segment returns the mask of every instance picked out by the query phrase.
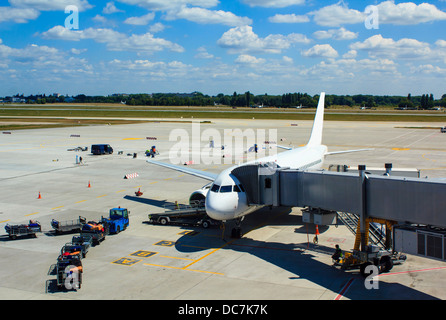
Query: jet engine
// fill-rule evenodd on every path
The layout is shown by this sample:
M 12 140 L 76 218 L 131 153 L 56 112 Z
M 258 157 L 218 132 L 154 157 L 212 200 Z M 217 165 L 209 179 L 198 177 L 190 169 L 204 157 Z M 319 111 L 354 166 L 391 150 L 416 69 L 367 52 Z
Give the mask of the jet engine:
M 205 206 L 205 200 L 208 193 L 212 184 L 213 183 L 210 183 L 195 191 L 191 194 L 189 199 L 189 203 L 192 207 L 201 206 Z

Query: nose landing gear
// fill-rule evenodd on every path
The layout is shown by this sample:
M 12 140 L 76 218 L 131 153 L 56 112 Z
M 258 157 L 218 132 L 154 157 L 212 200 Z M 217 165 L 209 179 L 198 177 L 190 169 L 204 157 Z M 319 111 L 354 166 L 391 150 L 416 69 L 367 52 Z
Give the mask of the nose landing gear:
M 235 219 L 236 226 L 232 229 L 231 233 L 231 237 L 237 239 L 241 238 L 242 236 L 241 227 L 241 223 L 244 219 L 244 217 L 239 218 Z

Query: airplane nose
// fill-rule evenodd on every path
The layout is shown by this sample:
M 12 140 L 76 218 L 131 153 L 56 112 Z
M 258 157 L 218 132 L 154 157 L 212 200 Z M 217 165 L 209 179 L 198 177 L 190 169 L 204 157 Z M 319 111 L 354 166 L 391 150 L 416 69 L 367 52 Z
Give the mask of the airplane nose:
M 215 220 L 229 220 L 234 218 L 237 211 L 238 203 L 237 198 L 233 196 L 233 194 L 224 195 L 216 193 L 214 194 L 210 192 L 207 197 L 205 201 L 206 211 L 208 216 Z

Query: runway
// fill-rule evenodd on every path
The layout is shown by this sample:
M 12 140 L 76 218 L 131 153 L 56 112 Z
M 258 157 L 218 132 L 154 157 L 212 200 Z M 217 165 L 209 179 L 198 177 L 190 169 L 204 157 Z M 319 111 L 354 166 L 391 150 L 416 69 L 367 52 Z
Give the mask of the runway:
M 169 151 L 176 142 L 168 139 L 174 129 L 192 130 L 190 122 L 150 122 L 127 125 L 109 125 L 12 131 L 8 134 L 0 134 L 0 300 L 19 299 L 106 300 L 110 299 L 149 300 L 358 300 L 368 299 L 387 300 L 446 299 L 446 262 L 409 255 L 405 263 L 378 277 L 379 289 L 367 290 L 358 270 L 342 271 L 332 266 L 331 256 L 337 243 L 345 250 L 352 250 L 355 237 L 342 225 L 321 228 L 318 245 L 313 244 L 314 226 L 302 223 L 301 208 L 285 209 L 263 209 L 247 217 L 243 223 L 243 238 L 235 239 L 230 238 L 231 222 L 223 229 L 152 225 L 147 222 L 149 213 L 162 212 L 164 203 L 187 203 L 190 194 L 209 182 L 201 179 L 147 163 L 144 151 L 155 144 L 160 153 L 156 160 L 169 161 Z M 384 167 L 384 163 L 392 163 L 394 168 L 420 168 L 422 177 L 446 178 L 446 135 L 435 129 L 418 129 L 422 126 L 443 126 L 443 123 L 344 122 L 325 121 L 323 142 L 330 151 L 369 148 L 373 151 L 334 155 L 326 158 L 324 168 L 331 164 L 345 164 L 355 168 L 359 163 L 371 167 Z M 49 272 L 64 244 L 71 241 L 72 234 L 55 235 L 50 225 L 51 219 L 68 220 L 83 216 L 90 220 L 97 220 L 107 215 L 110 208 L 118 206 L 128 208 L 130 212 L 130 228 L 116 235 L 110 235 L 99 245 L 91 248 L 83 263 L 84 270 L 82 288 L 77 291 L 58 291 L 54 285 L 55 276 Z M 275 129 L 280 144 L 297 147 L 307 142 L 313 121 L 281 120 L 233 120 L 213 119 L 199 125 L 201 129 L 214 128 L 224 136 L 224 129 Z M 4 229 L 5 224 L 25 223 L 30 219 L 39 220 L 44 231 L 35 238 L 9 240 Z M 87 152 L 67 151 L 78 146 L 90 146 L 97 143 L 111 144 L 115 151 L 113 155 L 94 156 Z M 230 165 L 197 163 L 189 167 L 218 173 Z M 239 154 L 234 161 L 244 161 L 249 155 Z M 125 174 L 138 173 L 137 177 L 124 179 Z M 76 155 L 83 157 L 83 164 L 76 164 Z M 139 189 L 144 193 L 139 198 L 134 194 Z M 202 146 L 208 145 L 208 141 L 201 141 Z

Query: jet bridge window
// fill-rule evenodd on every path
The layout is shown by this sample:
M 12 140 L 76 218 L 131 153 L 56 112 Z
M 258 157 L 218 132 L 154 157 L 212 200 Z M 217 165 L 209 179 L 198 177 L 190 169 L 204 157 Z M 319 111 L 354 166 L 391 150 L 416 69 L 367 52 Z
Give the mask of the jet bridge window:
M 220 188 L 220 186 L 215 184 L 214 183 L 211 189 L 212 192 L 218 192 Z
M 232 186 L 230 185 L 226 185 L 228 186 L 222 186 L 220 189 L 220 193 L 227 193 L 232 192 Z

